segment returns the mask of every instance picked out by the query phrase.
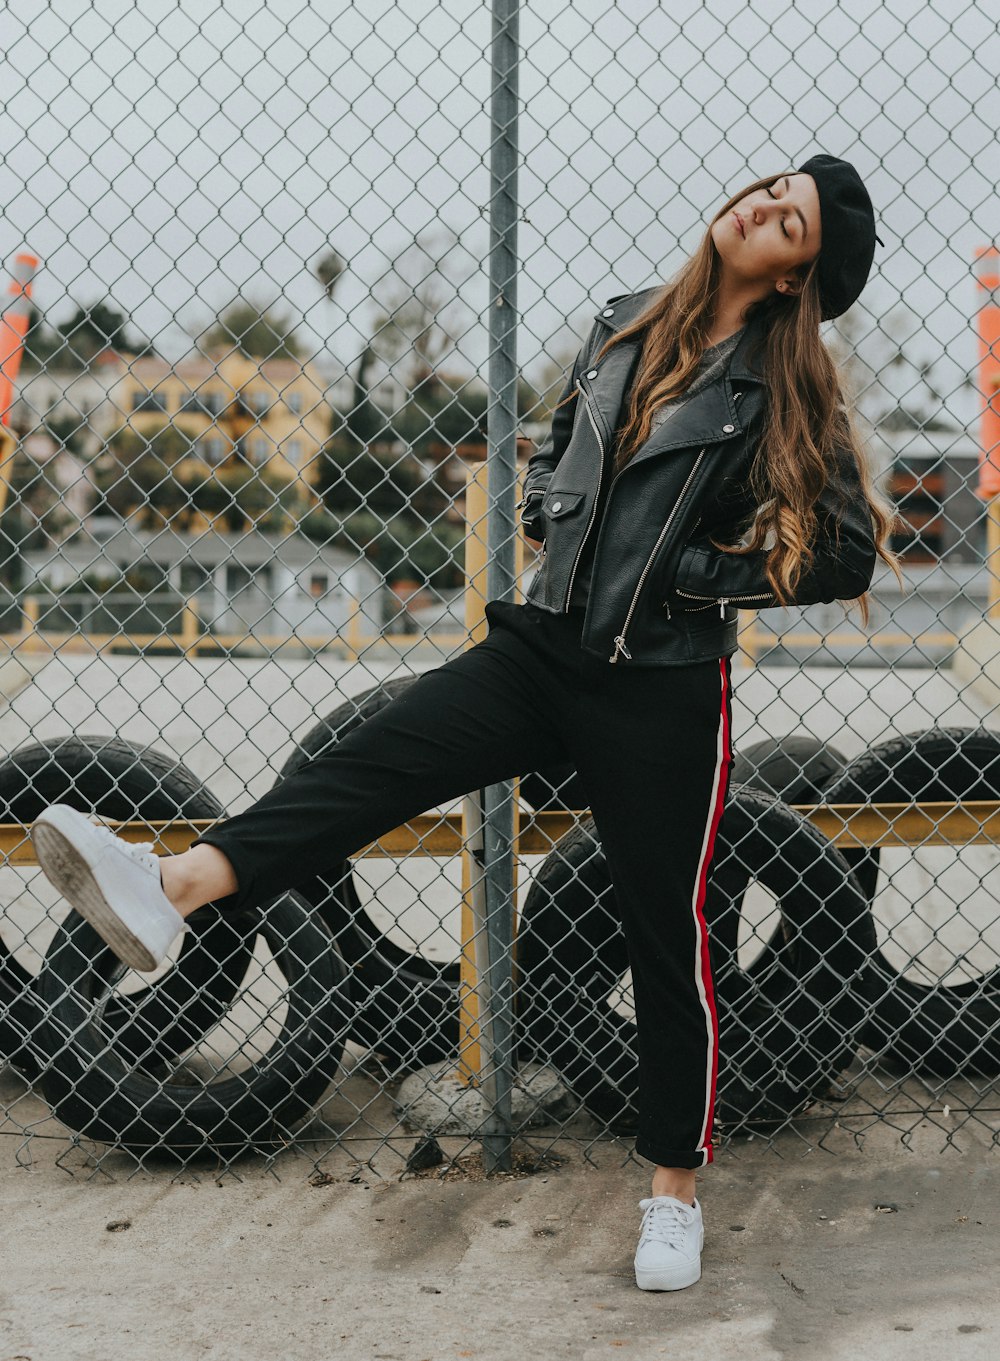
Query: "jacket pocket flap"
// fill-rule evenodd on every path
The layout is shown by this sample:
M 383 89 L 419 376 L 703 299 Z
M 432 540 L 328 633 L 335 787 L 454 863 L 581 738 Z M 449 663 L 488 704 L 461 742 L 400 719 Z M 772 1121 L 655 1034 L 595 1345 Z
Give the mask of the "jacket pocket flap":
M 550 518 L 557 519 L 572 513 L 580 508 L 585 499 L 585 493 L 579 492 L 555 491 L 546 491 L 543 503 L 543 512 Z

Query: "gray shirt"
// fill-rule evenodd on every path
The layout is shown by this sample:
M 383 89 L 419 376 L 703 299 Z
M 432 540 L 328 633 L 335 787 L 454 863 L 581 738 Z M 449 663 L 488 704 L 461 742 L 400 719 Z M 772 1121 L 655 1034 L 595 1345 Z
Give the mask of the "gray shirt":
M 723 377 L 743 332 L 740 330 L 718 344 L 704 350 L 692 380 L 683 393 L 673 400 L 660 406 L 653 413 L 650 435 L 655 433 L 693 396 Z M 570 607 L 586 607 L 592 576 L 592 567 L 600 525 L 595 522 L 579 563 L 570 599 Z M 597 521 L 603 517 L 614 462 L 614 448 L 607 450 Z M 623 423 L 631 393 L 627 391 L 622 403 Z

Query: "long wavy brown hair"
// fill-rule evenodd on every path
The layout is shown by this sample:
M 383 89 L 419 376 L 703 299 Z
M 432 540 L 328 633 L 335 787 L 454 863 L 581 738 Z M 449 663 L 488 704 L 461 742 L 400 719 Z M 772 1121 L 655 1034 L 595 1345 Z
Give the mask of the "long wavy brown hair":
M 896 556 L 887 545 L 892 531 L 903 522 L 891 502 L 875 486 L 868 459 L 847 409 L 834 360 L 820 336 L 821 311 L 816 260 L 800 268 L 801 290 L 796 296 L 773 293 L 747 310 L 745 321 L 763 321 L 762 367 L 769 391 L 764 430 L 748 481 L 759 510 L 747 537 L 738 546 L 711 541 L 721 551 L 743 555 L 769 548 L 764 570 L 777 599 L 784 606 L 792 601 L 801 572 L 813 562 L 811 543 L 818 529 L 814 506 L 825 486 L 838 449 L 855 460 L 861 487 L 870 511 L 877 553 L 904 584 Z M 645 331 L 640 361 L 615 459 L 616 470 L 624 467 L 650 434 L 654 410 L 683 393 L 695 374 L 710 333 L 721 276 L 720 259 L 709 227 L 698 249 L 642 316 L 603 345 L 599 359 L 617 344 Z M 730 212 L 748 193 L 774 185 L 780 175 L 754 181 L 727 201 L 712 222 Z M 869 621 L 869 592 L 857 598 L 864 625 Z

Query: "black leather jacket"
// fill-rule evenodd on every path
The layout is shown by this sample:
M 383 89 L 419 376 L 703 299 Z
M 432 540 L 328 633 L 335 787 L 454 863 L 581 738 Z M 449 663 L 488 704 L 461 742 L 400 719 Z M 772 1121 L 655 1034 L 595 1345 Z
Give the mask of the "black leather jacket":
M 765 382 L 752 360 L 760 332 L 749 324 L 733 354 L 727 375 L 690 399 L 644 444 L 611 483 L 600 526 L 594 524 L 600 480 L 641 336 L 615 346 L 599 363 L 595 357 L 611 334 L 626 327 L 650 304 L 658 289 L 612 298 L 600 313 L 575 363 L 561 399 L 578 396 L 555 411 L 550 434 L 529 460 L 521 509 L 523 527 L 530 537 L 544 540 L 544 558 L 525 598 L 553 614 L 566 612 L 580 553 L 591 532 L 598 535 L 580 646 L 612 663 L 645 666 L 674 665 L 720 657 L 736 651 L 738 608 L 761 608 L 777 603 L 763 571 L 766 552 L 736 556 L 722 553 L 708 542 L 737 543 L 757 512 L 747 481 L 765 417 Z M 803 572 L 795 599 L 797 605 L 858 597 L 870 586 L 876 559 L 872 526 L 851 453 L 843 451 L 816 506 L 819 529 L 811 569 Z

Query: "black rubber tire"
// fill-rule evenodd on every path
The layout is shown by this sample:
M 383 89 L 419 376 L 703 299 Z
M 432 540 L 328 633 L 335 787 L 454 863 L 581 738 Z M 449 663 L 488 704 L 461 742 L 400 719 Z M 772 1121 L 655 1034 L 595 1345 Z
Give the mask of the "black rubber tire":
M 182 762 L 157 750 L 113 737 L 80 735 L 29 743 L 0 762 L 0 820 L 30 825 L 47 805 L 60 801 L 90 814 L 117 820 L 220 817 L 223 807 Z M 210 904 L 192 915 L 177 963 L 166 973 L 142 990 L 109 998 L 102 1023 L 115 1037 L 119 1052 L 137 1062 L 166 1062 L 193 1045 L 226 1013 L 246 974 L 254 945 L 242 929 Z M 0 1056 L 28 1077 L 35 1078 L 46 1060 L 36 1041 L 41 1014 L 33 979 L 0 941 Z
M 240 915 L 248 940 L 262 933 L 286 982 L 287 1012 L 278 1038 L 262 1058 L 218 1081 L 198 1082 L 188 1073 L 156 1074 L 120 1052 L 116 1038 L 104 1025 L 101 1005 L 123 968 L 84 919 L 73 913 L 45 958 L 37 986 L 44 1007 L 43 1036 L 48 1059 L 39 1083 L 57 1118 L 78 1134 L 137 1152 L 156 1150 L 185 1162 L 208 1153 L 232 1156 L 251 1151 L 270 1151 L 283 1147 L 335 1077 L 342 1058 L 350 1008 L 345 966 L 319 916 L 294 894 L 286 894 L 260 909 Z
M 768 737 L 734 752 L 731 782 L 770 793 L 788 804 L 818 804 L 824 801 L 826 787 L 841 774 L 846 765 L 845 757 L 835 748 L 811 734 L 794 732 L 780 737 Z M 762 940 L 759 952 L 748 966 L 748 973 L 763 978 L 766 994 L 772 1001 L 781 1002 L 794 987 L 794 967 L 778 971 L 774 967 L 784 943 L 784 933 L 780 922 L 767 940 Z
M 851 1061 L 868 1002 L 858 986 L 874 942 L 869 907 L 838 851 L 807 821 L 772 795 L 734 784 L 718 832 L 705 903 L 720 1029 L 718 1124 L 733 1130 L 784 1121 L 826 1090 L 831 1079 Z M 638 1093 L 634 1023 L 613 1010 L 606 999 L 628 968 L 627 954 L 605 860 L 589 818 L 558 843 L 537 875 L 526 902 L 518 938 L 520 1058 L 551 1062 L 594 1115 L 618 1132 L 634 1128 Z M 766 884 L 780 903 L 787 944 L 771 968 L 794 971 L 796 986 L 778 1006 L 768 998 L 767 977 L 750 976 L 738 967 L 736 953 L 740 906 L 751 876 Z
M 846 760 L 837 749 L 811 734 L 794 732 L 778 737 L 768 737 L 734 752 L 732 782 L 772 793 L 788 804 L 818 804 L 824 801 L 826 788 L 844 771 Z
M 875 1052 L 904 1067 L 947 1077 L 965 1073 L 994 1078 L 1000 1074 L 1000 967 L 956 986 L 923 984 L 902 976 L 877 947 L 870 965 L 873 1010 L 862 1031 L 862 1041 Z M 1000 735 L 985 728 L 934 728 L 888 739 L 860 753 L 825 793 L 827 802 L 907 802 L 911 800 L 962 801 L 1000 798 Z M 878 887 L 880 847 L 847 850 L 844 854 L 869 901 L 874 903 Z
M 326 874 L 296 885 L 296 889 L 321 913 L 349 969 L 352 1005 L 351 1038 L 377 1052 L 393 1071 L 406 1071 L 454 1058 L 458 1048 L 459 962 L 439 963 L 398 945 L 384 934 L 367 914 L 355 887 L 350 862 L 331 867 Z M 392 678 L 340 705 L 315 724 L 298 743 L 279 773 L 278 783 L 352 732 L 359 724 L 380 711 L 413 683 L 413 676 Z

